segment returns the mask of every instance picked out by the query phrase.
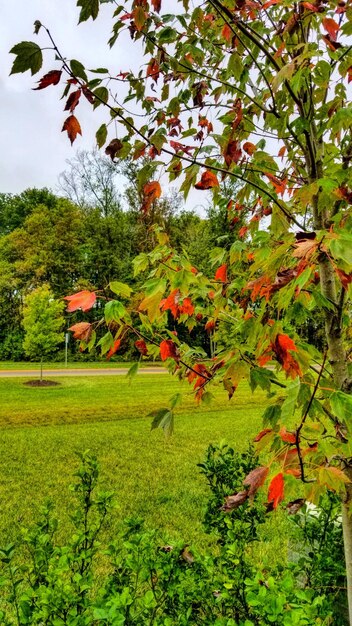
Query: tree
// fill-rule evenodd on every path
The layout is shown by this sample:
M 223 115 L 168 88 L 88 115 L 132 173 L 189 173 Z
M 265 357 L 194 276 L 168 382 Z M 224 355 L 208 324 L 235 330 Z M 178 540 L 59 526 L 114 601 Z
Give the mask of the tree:
M 36 289 L 26 297 L 23 312 L 23 325 L 25 332 L 23 346 L 26 353 L 31 359 L 40 359 L 40 381 L 42 384 L 43 378 L 43 367 L 42 365 L 43 357 L 51 355 L 64 339 L 64 333 L 61 331 L 64 324 L 64 319 L 62 314 L 64 309 L 64 303 L 54 299 L 53 294 L 47 285 L 43 285 Z
M 232 178 L 242 183 L 229 209 L 240 213 L 248 206 L 251 212 L 230 249 L 217 248 L 211 255 L 216 277 L 209 279 L 192 267 L 188 259 L 174 252 L 160 233 L 157 250 L 135 262 L 136 271 L 153 267 L 138 306 L 145 329 L 138 337 L 139 347 L 174 364 L 174 369 L 195 385 L 196 397 L 205 399 L 210 382 L 220 379 L 231 397 L 242 377 L 249 378 L 252 387 L 279 388 L 281 395 L 264 411 L 264 430 L 257 435 L 258 445 L 270 449 L 270 463 L 246 479 L 250 495 L 268 481 L 268 505 L 274 508 L 290 491 L 316 501 L 326 488 L 339 491 L 342 501 L 350 625 L 352 621 L 352 452 L 351 448 L 352 380 L 346 347 L 351 336 L 350 305 L 352 274 L 351 202 L 352 110 L 346 87 L 352 78 L 352 48 L 348 39 L 352 31 L 352 13 L 348 3 L 336 0 L 290 3 L 285 1 L 217 0 L 175 2 L 175 14 L 160 15 L 162 0 L 133 0 L 120 5 L 114 2 L 112 47 L 128 28 L 135 51 L 143 51 L 142 69 L 136 74 L 128 70 L 117 75 L 100 68 L 93 76 L 76 60 L 69 61 L 58 48 L 49 30 L 38 21 L 35 28 L 52 47 L 57 59 L 55 69 L 40 79 L 38 90 L 68 78 L 65 88 L 67 118 L 62 125 L 72 143 L 82 131 L 75 110 L 82 101 L 105 107 L 112 121 L 97 130 L 97 145 L 105 145 L 111 125 L 119 124 L 118 137 L 111 135 L 105 151 L 115 160 L 130 154 L 137 160 L 147 154 L 152 161 L 140 172 L 139 183 L 145 215 L 162 192 L 157 173 L 160 167 L 167 171 L 170 182 L 179 179 L 181 192 L 212 190 L 215 201 L 221 200 L 220 179 Z M 199 315 L 216 331 L 218 352 L 213 361 L 179 343 L 176 337 L 159 330 L 168 310 L 190 329 Z M 43 53 L 37 43 L 23 42 L 12 49 L 15 59 L 12 72 L 40 71 Z M 299 323 L 319 315 L 325 319 L 324 344 L 321 352 L 300 337 Z M 107 302 L 106 321 L 116 325 L 104 345 L 132 327 L 124 309 Z M 99 16 L 99 1 L 79 0 L 80 22 Z M 112 85 L 127 87 L 126 110 L 115 95 Z M 155 417 L 155 424 L 170 424 L 172 407 Z M 293 382 L 286 383 L 267 367 L 269 363 Z M 130 114 L 131 101 L 137 104 L 143 116 Z M 110 284 L 119 297 L 127 294 Z

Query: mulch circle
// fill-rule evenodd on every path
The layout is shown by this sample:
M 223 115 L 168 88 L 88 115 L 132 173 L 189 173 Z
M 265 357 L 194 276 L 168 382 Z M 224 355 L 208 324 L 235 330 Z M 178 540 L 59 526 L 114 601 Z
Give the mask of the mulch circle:
M 60 385 L 60 383 L 52 380 L 43 380 L 41 381 L 37 379 L 33 380 L 29 380 L 24 383 L 26 386 L 35 387 L 51 387 L 55 386 Z

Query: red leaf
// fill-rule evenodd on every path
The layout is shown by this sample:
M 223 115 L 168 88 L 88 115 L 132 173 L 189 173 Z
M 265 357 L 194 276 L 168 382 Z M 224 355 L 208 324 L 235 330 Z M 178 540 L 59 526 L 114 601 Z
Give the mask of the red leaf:
M 92 330 L 92 326 L 90 323 L 86 322 L 81 322 L 76 324 L 75 324 L 68 329 L 68 330 L 73 332 L 73 335 L 74 339 L 78 339 L 83 341 L 87 343 L 89 340 Z
M 215 321 L 211 319 L 212 320 L 208 320 L 204 327 L 207 332 L 210 333 L 215 329 Z
M 277 361 L 281 364 L 283 368 L 286 372 L 286 375 L 294 378 L 303 375 L 297 362 L 289 352 L 290 351 L 298 351 L 294 343 L 291 338 L 286 335 L 282 334 L 278 334 L 272 347 L 275 353 Z
M 297 349 L 293 341 L 288 335 L 284 334 L 278 334 L 276 338 L 276 342 L 282 351 L 292 350 L 293 351 L 297 351 Z
M 143 188 L 144 199 L 142 204 L 141 209 L 143 213 L 147 213 L 152 204 L 155 200 L 161 196 L 161 187 L 159 181 L 152 181 L 145 184 Z
M 173 358 L 176 360 L 180 359 L 179 358 L 178 349 L 175 343 L 171 340 L 163 340 L 160 345 L 160 355 L 162 360 L 164 361 L 169 358 Z
M 179 316 L 180 311 L 179 310 L 179 305 L 178 305 L 180 293 L 178 289 L 176 289 L 170 293 L 168 297 L 160 301 L 160 309 L 163 311 L 170 310 L 172 314 L 175 319 Z
M 94 96 L 92 92 L 86 85 L 82 86 L 82 91 L 84 95 L 90 104 L 94 104 L 95 100 Z
M 269 469 L 267 466 L 262 466 L 256 468 L 249 473 L 245 478 L 243 482 L 244 486 L 249 486 L 249 490 L 248 493 L 250 497 L 254 496 L 256 492 L 264 483 L 266 479 Z
M 219 183 L 216 175 L 212 172 L 208 170 L 202 174 L 201 179 L 196 185 L 195 183 L 195 188 L 199 190 L 204 190 L 219 186 Z
M 151 0 L 151 3 L 155 11 L 159 13 L 161 9 L 161 0 Z
M 286 428 L 284 427 L 280 429 L 279 435 L 280 437 L 283 442 L 288 443 L 295 444 L 296 442 L 296 435 L 295 433 L 287 432 Z
M 80 309 L 84 312 L 90 310 L 94 305 L 96 301 L 96 296 L 95 292 L 91 292 L 87 290 L 84 290 L 72 295 L 63 298 L 68 301 L 67 312 L 73 312 Z
M 273 503 L 273 509 L 277 508 L 279 502 L 283 500 L 284 494 L 284 481 L 283 474 L 284 473 L 280 472 L 273 478 L 269 486 L 268 493 L 268 503 Z
M 323 26 L 328 33 L 332 41 L 336 41 L 337 37 L 337 34 L 340 28 L 339 25 L 334 19 L 326 17 L 327 18 L 324 18 L 322 22 Z
M 45 88 L 49 86 L 50 85 L 55 85 L 59 83 L 62 73 L 62 71 L 58 70 L 54 70 L 50 71 L 46 74 L 38 81 L 39 85 L 38 87 L 33 90 L 40 90 Z
M 146 356 L 148 355 L 148 351 L 147 346 L 144 340 L 140 339 L 142 340 L 138 340 L 135 342 L 135 346 L 139 351 L 142 356 Z
M 81 94 L 81 88 L 76 91 L 71 93 L 67 100 L 64 110 L 73 113 L 79 101 Z
M 319 12 L 319 7 L 310 3 L 311 2 L 302 2 L 301 5 L 302 6 L 313 12 Z
M 157 83 L 160 73 L 159 68 L 160 70 L 160 67 L 158 61 L 154 58 L 152 58 L 149 62 L 147 68 L 147 77 L 150 77 Z
M 262 9 L 265 10 L 271 6 L 274 5 L 275 5 L 282 1 L 280 0 L 269 0 L 262 5 Z
M 272 432 L 272 429 L 270 428 L 265 428 L 267 429 L 263 429 L 260 433 L 258 433 L 254 439 L 254 442 L 258 442 L 267 434 Z
M 337 274 L 341 282 L 341 283 L 345 290 L 347 290 L 349 285 L 352 281 L 352 273 L 348 274 L 346 273 L 342 270 L 338 268 L 337 267 L 336 272 Z
M 255 144 L 252 143 L 247 141 L 243 145 L 243 150 L 248 154 L 251 156 L 255 152 L 257 148 Z
M 232 163 L 237 164 L 242 156 L 242 152 L 240 144 L 237 140 L 231 140 L 227 144 L 223 153 L 226 165 L 228 166 Z
M 227 266 L 226 264 L 222 264 L 217 270 L 215 274 L 215 280 L 218 280 L 224 283 L 228 282 L 227 281 Z
M 334 52 L 338 49 L 342 47 L 342 44 L 335 41 L 331 38 L 329 34 L 327 35 L 322 37 L 329 49 L 333 51 Z
M 186 297 L 183 301 L 181 306 L 179 308 L 181 314 L 186 314 L 190 316 L 193 315 L 194 311 L 194 307 L 190 298 Z
M 62 132 L 67 131 L 68 136 L 71 142 L 72 145 L 75 140 L 77 135 L 78 134 L 82 135 L 82 133 L 81 128 L 79 122 L 75 116 L 71 114 L 65 121 L 63 125 Z
M 120 139 L 116 138 L 109 143 L 105 150 L 105 154 L 111 157 L 112 162 L 123 146 L 123 144 Z

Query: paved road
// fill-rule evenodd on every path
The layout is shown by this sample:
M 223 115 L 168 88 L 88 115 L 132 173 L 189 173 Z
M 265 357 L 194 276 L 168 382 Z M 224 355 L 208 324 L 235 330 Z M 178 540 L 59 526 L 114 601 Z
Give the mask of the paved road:
M 128 374 L 128 368 L 104 369 L 71 369 L 61 369 L 51 370 L 43 369 L 43 378 L 55 377 L 74 376 L 95 376 L 118 375 L 122 376 Z M 39 369 L 33 370 L 0 370 L 0 377 L 39 377 Z M 139 369 L 138 374 L 164 374 L 168 373 L 167 370 L 161 367 L 150 367 Z

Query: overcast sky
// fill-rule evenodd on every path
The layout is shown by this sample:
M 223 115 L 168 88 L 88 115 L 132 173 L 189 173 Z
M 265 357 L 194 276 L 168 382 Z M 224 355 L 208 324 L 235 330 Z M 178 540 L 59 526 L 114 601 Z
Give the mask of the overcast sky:
M 0 170 L 0 192 L 19 192 L 29 187 L 56 187 L 58 175 L 66 168 L 66 160 L 74 156 L 76 149 L 91 149 L 95 142 L 94 136 L 97 128 L 106 117 L 106 111 L 100 110 L 93 112 L 89 104 L 82 101 L 77 111 L 84 136 L 78 136 L 72 148 L 66 134 L 60 131 L 67 115 L 60 100 L 61 87 L 50 87 L 41 91 L 31 91 L 37 80 L 47 71 L 58 68 L 50 51 L 45 54 L 43 69 L 33 77 L 29 73 L 9 75 L 14 57 L 8 53 L 14 44 L 24 41 L 35 41 L 42 46 L 46 45 L 45 35 L 40 33 L 39 37 L 33 35 L 33 23 L 37 18 L 50 29 L 59 48 L 64 56 L 81 60 L 88 69 L 103 66 L 108 67 L 117 73 L 126 67 L 126 59 L 129 64 L 127 69 L 133 65 L 130 46 L 128 53 L 119 45 L 110 52 L 107 43 L 112 26 L 111 15 L 113 9 L 111 5 L 102 5 L 101 15 L 96 22 L 89 21 L 77 27 L 78 11 L 73 0 L 0 0 L 0 40 L 1 64 L 0 83 L 2 164 Z

